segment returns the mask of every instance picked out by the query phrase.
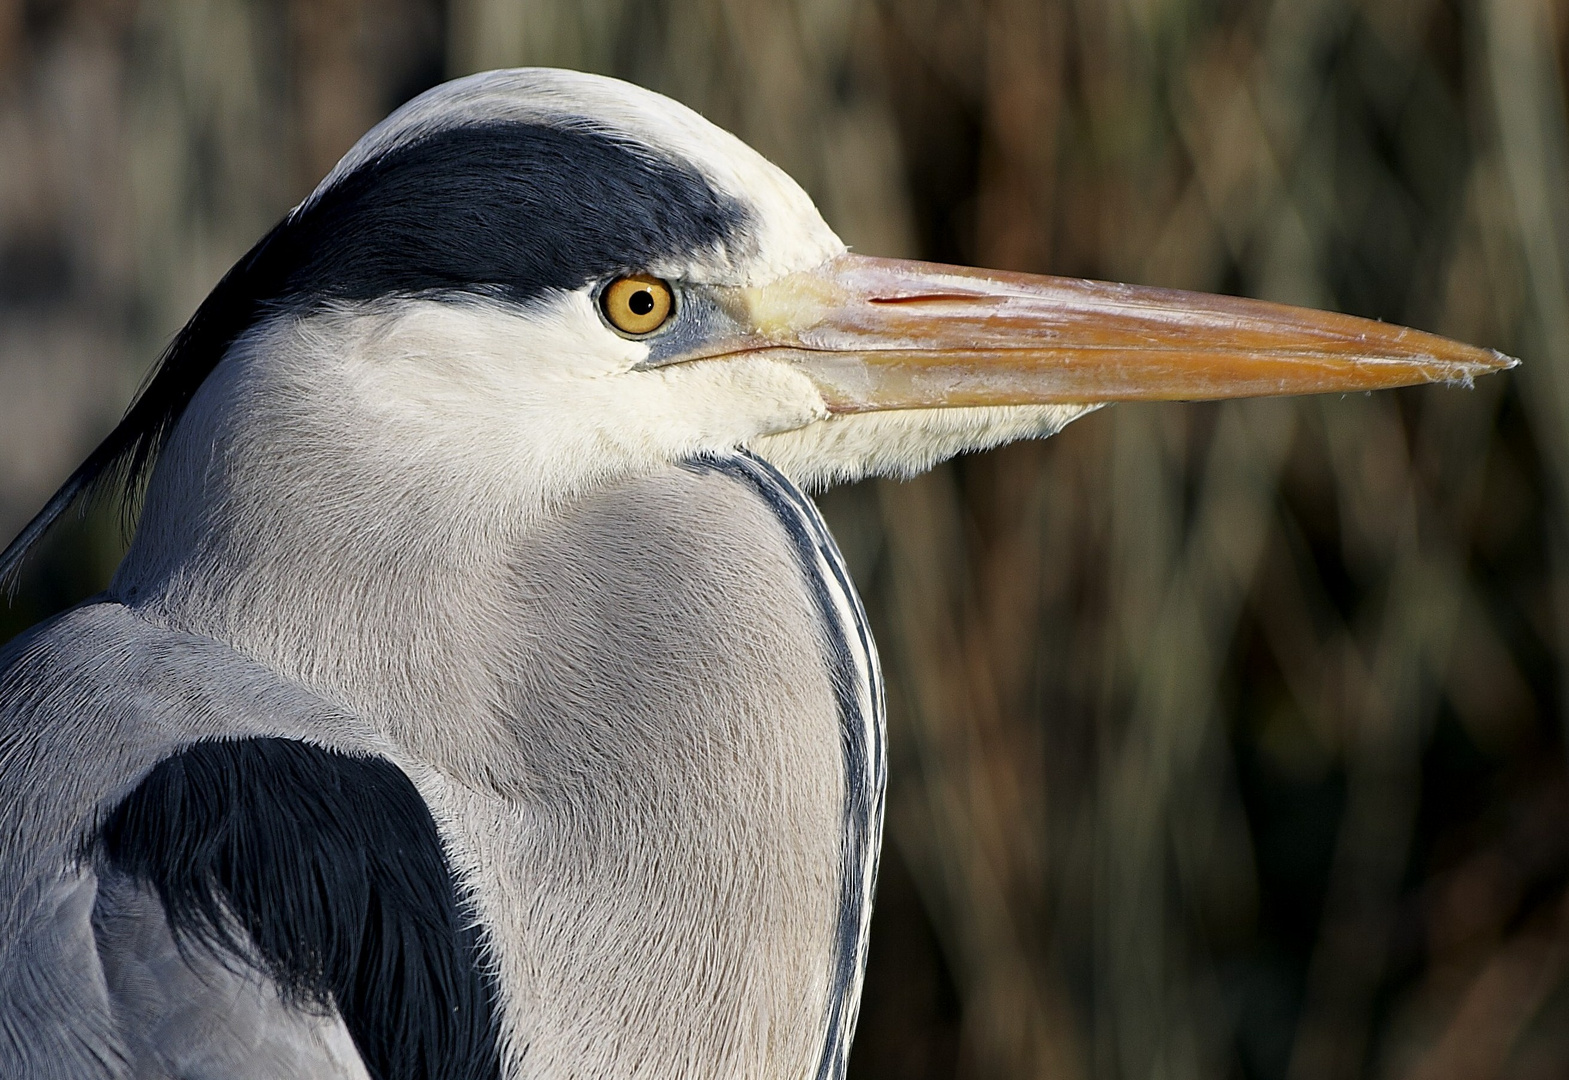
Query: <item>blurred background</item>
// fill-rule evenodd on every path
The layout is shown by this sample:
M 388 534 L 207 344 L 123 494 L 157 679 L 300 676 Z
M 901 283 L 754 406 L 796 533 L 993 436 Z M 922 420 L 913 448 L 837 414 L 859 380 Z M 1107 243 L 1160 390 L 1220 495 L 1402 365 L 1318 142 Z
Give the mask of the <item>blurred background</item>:
M 1117 406 L 1082 420 L 1054 439 L 967 458 L 910 483 L 869 482 L 820 497 L 867 599 L 889 673 L 892 764 L 888 833 L 854 1079 L 1112 1080 L 1559 1077 L 1569 1075 L 1569 690 L 1560 674 L 1569 651 L 1569 2 L 1532 0 L 0 0 L 0 534 L 12 536 L 123 409 L 158 351 L 224 270 L 389 108 L 446 77 L 513 63 L 572 66 L 627 77 L 689 103 L 787 168 L 857 250 L 1261 296 L 1406 323 L 1524 356 L 1523 369 L 1463 388 L 1204 406 Z M 103 586 L 122 544 L 112 511 L 98 511 L 58 534 L 0 615 L 0 639 Z

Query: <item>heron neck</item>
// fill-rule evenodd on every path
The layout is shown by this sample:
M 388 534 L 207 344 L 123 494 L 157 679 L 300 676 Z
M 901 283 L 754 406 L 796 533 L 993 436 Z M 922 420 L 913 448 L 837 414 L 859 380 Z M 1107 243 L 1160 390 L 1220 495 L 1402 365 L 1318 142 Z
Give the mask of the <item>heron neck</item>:
M 676 468 L 615 483 L 519 522 L 494 513 L 457 528 L 450 493 L 433 480 L 391 491 L 369 475 L 347 505 L 322 502 L 308 475 L 263 501 L 221 457 L 176 472 L 199 497 L 178 501 L 154 489 L 140 544 L 115 584 L 125 599 L 167 621 L 217 638 L 341 704 L 364 722 L 366 747 L 388 755 L 408 772 L 434 811 L 452 860 L 484 923 L 502 991 L 504 1040 L 515 1077 L 815 1078 L 838 974 L 847 785 L 838 707 L 818 612 L 789 537 L 764 502 L 729 478 Z

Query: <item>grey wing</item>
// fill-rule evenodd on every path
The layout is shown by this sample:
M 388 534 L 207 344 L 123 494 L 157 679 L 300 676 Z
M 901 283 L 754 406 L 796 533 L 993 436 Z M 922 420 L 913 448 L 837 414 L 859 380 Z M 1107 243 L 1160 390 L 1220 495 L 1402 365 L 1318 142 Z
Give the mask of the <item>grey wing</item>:
M 86 868 L 61 877 L 36 911 L 35 924 L 12 945 L 0 1005 L 10 1036 L 0 1040 L 0 1075 L 21 1080 L 101 1076 L 145 1080 L 368 1080 L 367 1072 L 339 1016 L 314 1012 L 284 1002 L 266 977 L 237 963 L 225 964 L 207 950 L 177 948 L 158 899 L 121 875 L 101 877 Z
M 236 962 L 225 963 L 207 949 L 177 949 L 158 898 L 121 875 L 100 878 L 92 914 L 92 932 L 111 1011 L 134 1077 L 179 1080 L 287 1080 L 298 1078 L 329 1080 L 368 1080 L 367 1072 L 338 1014 L 313 1012 L 282 1000 L 270 980 Z
M 31 895 L 16 897 L 24 915 L 11 923 L 0 959 L 0 1075 L 27 1080 L 132 1076 L 114 1020 L 90 922 L 97 885 L 90 875 L 66 874 L 23 891 Z
M 200 948 L 181 955 L 158 900 L 125 878 L 99 876 L 82 858 L 82 838 L 105 808 L 124 796 L 159 759 L 199 739 L 331 730 L 332 720 L 315 704 L 212 642 L 156 630 L 113 603 L 82 607 L 0 652 L 0 1076 L 10 1080 L 68 1080 L 365 1078 L 367 1073 L 341 1020 L 284 1003 L 267 980 L 253 971 L 232 970 Z

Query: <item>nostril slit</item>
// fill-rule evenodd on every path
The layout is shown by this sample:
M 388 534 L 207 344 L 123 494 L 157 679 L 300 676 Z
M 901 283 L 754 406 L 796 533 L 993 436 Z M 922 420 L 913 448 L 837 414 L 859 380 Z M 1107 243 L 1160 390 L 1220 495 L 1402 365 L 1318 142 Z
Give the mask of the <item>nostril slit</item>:
M 966 294 L 952 294 L 935 293 L 904 296 L 874 297 L 868 298 L 867 303 L 881 305 L 899 305 L 942 302 L 947 301 L 962 301 L 975 298 Z

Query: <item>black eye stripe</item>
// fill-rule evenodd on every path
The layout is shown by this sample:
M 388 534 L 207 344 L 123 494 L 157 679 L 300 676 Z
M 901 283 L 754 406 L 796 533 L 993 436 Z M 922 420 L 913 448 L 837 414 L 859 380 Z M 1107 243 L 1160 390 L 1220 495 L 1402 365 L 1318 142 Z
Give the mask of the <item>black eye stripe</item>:
M 366 299 L 400 293 L 472 288 L 496 290 L 520 301 L 547 289 L 573 289 L 619 268 L 680 259 L 732 244 L 747 225 L 748 211 L 714 189 L 690 166 L 652 159 L 605 134 L 530 124 L 458 127 L 397 150 L 346 177 L 301 215 L 297 261 L 285 279 L 283 293 Z

